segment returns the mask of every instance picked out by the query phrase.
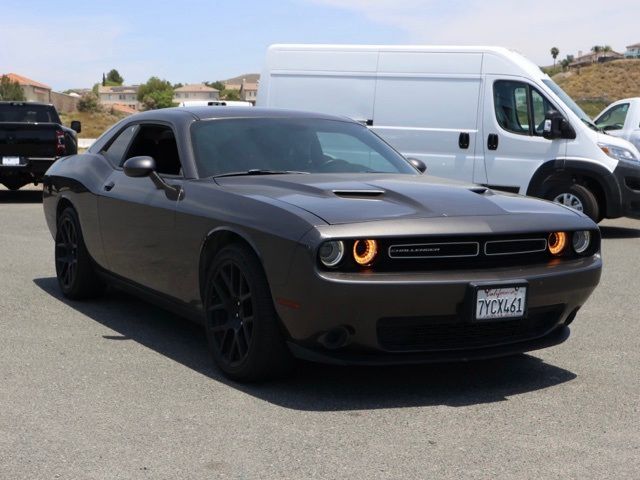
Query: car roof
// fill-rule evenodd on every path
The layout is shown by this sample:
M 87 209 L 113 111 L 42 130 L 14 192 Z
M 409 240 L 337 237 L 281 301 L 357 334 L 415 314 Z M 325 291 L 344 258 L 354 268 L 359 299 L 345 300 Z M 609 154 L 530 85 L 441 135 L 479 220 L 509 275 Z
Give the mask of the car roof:
M 24 101 L 0 101 L 0 105 L 13 105 L 20 106 L 24 105 L 31 106 L 42 106 L 53 107 L 53 104 L 49 103 L 40 102 Z
M 283 118 L 316 119 L 336 120 L 354 123 L 356 122 L 346 117 L 342 117 L 313 112 L 301 111 L 285 109 L 254 107 L 250 108 L 244 107 L 222 106 L 188 106 L 146 111 L 133 115 L 138 119 L 151 118 L 155 119 L 170 118 L 176 119 L 181 117 L 190 116 L 198 120 L 203 120 L 225 118 Z

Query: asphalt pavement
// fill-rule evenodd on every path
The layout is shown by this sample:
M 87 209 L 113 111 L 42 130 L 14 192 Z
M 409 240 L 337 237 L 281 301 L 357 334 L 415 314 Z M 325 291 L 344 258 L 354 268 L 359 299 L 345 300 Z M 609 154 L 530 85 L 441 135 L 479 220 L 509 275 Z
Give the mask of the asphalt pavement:
M 0 479 L 305 479 L 309 478 L 388 479 L 639 479 L 640 474 L 640 221 L 621 219 L 602 222 L 604 267 L 601 285 L 579 313 L 567 343 L 527 355 L 474 363 L 385 368 L 340 368 L 303 364 L 288 380 L 249 386 L 227 382 L 209 362 L 202 330 L 183 319 L 115 290 L 95 302 L 69 302 L 60 297 L 53 266 L 53 241 L 45 225 L 39 191 L 0 192 Z

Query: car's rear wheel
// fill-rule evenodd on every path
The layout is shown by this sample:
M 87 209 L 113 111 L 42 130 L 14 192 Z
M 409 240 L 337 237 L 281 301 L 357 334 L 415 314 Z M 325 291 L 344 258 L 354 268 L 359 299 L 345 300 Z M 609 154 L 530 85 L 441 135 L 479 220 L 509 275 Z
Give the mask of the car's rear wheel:
M 85 245 L 76 211 L 72 207 L 68 207 L 63 210 L 58 219 L 55 243 L 55 262 L 57 279 L 63 294 L 68 298 L 75 300 L 90 298 L 99 295 L 104 289 L 104 282 L 95 271 L 94 265 Z
M 597 223 L 602 219 L 597 199 L 595 195 L 585 186 L 578 184 L 561 185 L 550 190 L 546 197 L 548 199 L 581 212 L 585 214 Z
M 292 365 L 292 359 L 284 340 L 279 321 L 272 300 L 266 277 L 256 256 L 250 249 L 242 245 L 234 244 L 224 248 L 215 257 L 208 271 L 205 290 L 206 330 L 209 348 L 215 362 L 227 377 L 240 381 L 253 381 L 276 377 L 286 373 Z

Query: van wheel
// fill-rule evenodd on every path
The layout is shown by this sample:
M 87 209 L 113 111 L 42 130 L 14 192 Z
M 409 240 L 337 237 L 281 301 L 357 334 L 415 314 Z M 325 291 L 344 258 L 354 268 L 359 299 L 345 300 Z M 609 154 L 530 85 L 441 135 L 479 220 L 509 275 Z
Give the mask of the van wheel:
M 546 197 L 548 199 L 583 213 L 596 222 L 598 222 L 602 219 L 597 199 L 595 195 L 585 186 L 577 184 L 565 184 L 550 190 Z

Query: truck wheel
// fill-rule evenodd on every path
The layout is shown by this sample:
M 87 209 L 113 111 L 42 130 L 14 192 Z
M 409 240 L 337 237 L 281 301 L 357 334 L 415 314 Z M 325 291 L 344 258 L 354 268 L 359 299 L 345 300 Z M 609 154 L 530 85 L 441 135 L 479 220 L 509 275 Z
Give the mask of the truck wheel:
M 593 193 L 585 186 L 577 184 L 567 184 L 551 189 L 545 198 L 566 206 L 583 213 L 596 222 L 598 222 L 602 219 L 597 199 Z
M 7 189 L 11 190 L 12 191 L 16 191 L 18 190 L 25 185 L 26 185 L 26 183 L 18 181 L 4 181 L 3 183 Z
M 73 208 L 67 207 L 63 211 L 58 220 L 55 242 L 55 263 L 58 282 L 64 296 L 73 300 L 92 298 L 103 292 L 105 286 L 104 282 L 95 271 L 92 259 L 85 246 L 77 214 Z
M 209 348 L 214 361 L 226 376 L 236 381 L 256 381 L 279 376 L 288 372 L 293 362 L 281 331 L 278 317 L 273 304 L 269 287 L 261 265 L 253 252 L 245 246 L 235 244 L 224 248 L 215 257 L 207 275 L 205 291 L 206 332 Z

